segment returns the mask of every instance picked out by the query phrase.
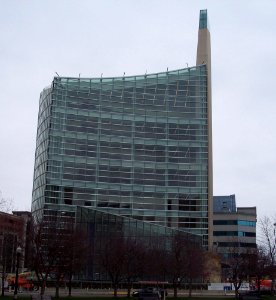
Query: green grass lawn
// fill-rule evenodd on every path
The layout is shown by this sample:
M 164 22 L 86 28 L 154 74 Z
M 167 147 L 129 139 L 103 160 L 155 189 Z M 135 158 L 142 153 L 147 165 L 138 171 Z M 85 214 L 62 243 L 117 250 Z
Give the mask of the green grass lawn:
M 66 296 L 67 297 L 60 297 L 59 299 L 63 300 L 67 299 L 68 300 L 70 299 L 75 300 L 109 300 L 113 299 L 120 300 L 127 300 L 128 298 L 126 297 L 119 297 L 115 298 L 111 296 L 107 297 L 96 297 L 98 296 L 92 297 L 94 296 L 80 297 L 74 296 L 70 297 Z M 234 297 L 233 297 L 212 296 L 208 297 L 190 297 L 192 298 L 186 297 L 176 297 L 178 298 L 170 297 L 166 297 L 167 300 L 185 300 L 192 299 L 197 300 L 195 299 L 206 300 L 221 300 L 234 299 Z M 0 300 L 12 300 L 13 298 L 13 296 L 3 296 L 5 297 L 0 297 Z M 18 296 L 18 300 L 22 299 L 23 300 L 30 299 L 30 296 Z M 265 300 L 269 300 L 271 299 L 276 300 L 276 298 L 272 298 L 267 297 L 269 298 L 265 298 Z M 52 297 L 53 300 L 56 300 L 56 298 Z M 131 300 L 136 299 L 134 298 L 129 298 Z
M 172 297 L 166 297 L 167 300 L 187 300 L 191 299 L 210 300 L 220 300 L 235 299 L 233 295 L 233 297 L 225 296 L 219 296 L 199 297 L 193 297 L 193 295 L 190 299 L 190 297 L 180 297 L 176 298 Z M 96 297 L 91 296 L 85 297 L 80 297 L 74 296 L 70 297 L 66 296 L 68 297 L 61 297 L 58 299 L 69 300 L 69 299 L 76 300 L 90 300 L 88 299 L 95 300 L 112 300 L 110 299 L 125 300 L 129 298 L 126 297 L 119 297 L 115 298 L 111 296 L 107 297 L 102 297 L 94 296 Z M 264 300 L 276 300 L 276 296 L 262 296 L 261 298 Z M 13 299 L 13 295 L 10 295 L 2 297 L 0 295 L 0 300 L 11 300 Z M 30 296 L 28 296 L 18 295 L 18 300 L 22 299 L 23 300 L 30 299 Z M 136 298 L 131 298 L 129 299 L 134 300 Z M 55 299 L 54 297 L 51 299 Z

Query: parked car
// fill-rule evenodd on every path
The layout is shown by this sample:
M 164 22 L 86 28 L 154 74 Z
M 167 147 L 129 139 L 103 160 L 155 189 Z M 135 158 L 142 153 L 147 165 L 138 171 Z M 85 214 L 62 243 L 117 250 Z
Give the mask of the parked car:
M 240 292 L 239 295 L 239 299 L 242 300 L 260 300 L 261 298 L 257 291 L 249 291 L 245 292 Z
M 153 299 L 164 299 L 164 296 L 167 296 L 168 294 L 166 290 L 164 289 L 152 287 L 147 287 L 133 292 L 132 295 L 134 297 L 136 297 L 140 299 L 148 299 L 146 300 Z

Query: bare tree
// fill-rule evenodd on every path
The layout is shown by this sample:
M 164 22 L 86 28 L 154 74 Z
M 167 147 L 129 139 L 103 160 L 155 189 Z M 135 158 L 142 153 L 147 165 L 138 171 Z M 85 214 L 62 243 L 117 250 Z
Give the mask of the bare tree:
M 45 291 L 46 283 L 50 277 L 55 280 L 56 284 L 56 297 L 60 296 L 59 295 L 59 283 L 61 279 L 64 275 L 65 270 L 64 269 L 66 264 L 68 264 L 66 255 L 67 251 L 65 247 L 66 243 L 67 235 L 68 234 L 67 229 L 62 228 L 61 223 L 57 216 L 52 217 L 54 218 L 45 217 L 39 220 L 35 220 L 32 225 L 32 235 L 31 233 L 32 241 L 33 267 L 35 271 L 40 288 L 40 294 L 43 295 Z
M 201 283 L 204 273 L 204 252 L 202 247 L 196 241 L 190 240 L 187 239 L 187 244 L 186 244 L 184 249 L 185 261 L 185 273 L 189 286 L 189 297 L 193 296 L 192 295 L 192 283 L 196 281 L 200 281 Z
M 74 229 L 68 237 L 65 243 L 65 247 L 66 251 L 64 254 L 67 258 L 67 262 L 65 272 L 68 278 L 68 296 L 71 296 L 72 282 L 72 277 L 82 270 L 87 260 L 88 255 L 89 251 L 89 247 L 88 238 L 86 232 L 80 228 L 73 227 Z
M 276 222 L 275 218 L 271 217 L 265 217 L 260 220 L 261 242 L 263 250 L 264 251 L 266 252 L 269 258 L 270 274 L 272 280 L 271 289 L 271 290 L 275 291 L 275 287 L 276 267 L 276 231 L 275 233 L 276 226 Z
M 124 265 L 123 273 L 124 273 L 125 280 L 127 284 L 127 297 L 130 298 L 130 293 L 133 282 L 139 278 L 141 278 L 144 272 L 144 267 L 146 262 L 145 259 L 146 251 L 145 253 L 145 248 L 142 243 L 142 242 L 129 238 L 124 241 L 125 248 L 123 249 L 125 254 Z
M 55 216 L 42 219 L 33 223 L 32 229 L 33 257 L 33 265 L 41 290 L 41 295 L 44 294 L 47 281 L 50 277 L 54 280 L 56 290 L 55 297 L 59 299 L 59 290 L 61 282 L 68 278 L 69 286 L 69 296 L 71 296 L 71 288 L 72 276 L 82 268 L 87 257 L 88 246 L 86 234 L 80 229 L 75 227 L 75 217 L 63 215 L 61 216 Z
M 148 275 L 157 279 L 161 279 L 162 281 L 171 280 L 173 284 L 174 293 L 174 297 L 177 297 L 177 292 L 180 284 L 184 279 L 189 285 L 189 294 L 192 295 L 192 284 L 195 280 L 201 282 L 203 274 L 203 262 L 204 254 L 201 245 L 184 233 L 180 233 L 173 236 L 166 236 L 160 237 L 155 247 L 149 249 L 148 252 L 147 262 L 148 268 Z
M 236 299 L 237 297 L 238 299 L 238 292 L 243 282 L 248 278 L 250 271 L 250 258 L 249 253 L 244 252 L 242 248 L 240 247 L 230 247 L 228 251 L 229 258 L 228 259 L 228 275 L 230 279 L 234 286 Z
M 176 234 L 172 239 L 171 249 L 169 257 L 169 273 L 172 281 L 174 293 L 174 297 L 176 298 L 178 289 L 181 282 L 185 276 L 186 270 L 186 259 L 185 248 L 188 242 L 187 238 L 182 235 L 178 234 Z
M 40 286 L 40 294 L 44 295 L 46 284 L 48 279 L 50 275 L 54 270 L 54 266 L 56 261 L 57 255 L 57 233 L 56 229 L 51 222 L 47 222 L 44 218 L 44 220 L 36 220 L 32 225 L 32 231 L 31 235 L 32 243 L 32 254 L 33 268 L 36 274 L 39 286 Z
M 23 239 L 23 223 L 24 225 L 23 219 L 19 219 L 13 220 L 13 218 L 10 214 L 1 212 L 0 221 L 0 226 L 1 230 L 0 237 L 0 265 L 2 268 L 1 276 L 2 278 L 2 296 L 4 296 L 4 287 L 7 275 L 9 273 L 15 272 L 16 254 L 16 249 L 21 243 Z
M 3 237 L 1 241 L 1 258 L 0 263 L 2 267 L 2 285 L 1 296 L 4 296 L 5 294 L 5 283 L 7 275 L 8 270 L 7 272 L 9 262 L 12 260 L 14 244 L 13 242 L 14 238 L 11 234 L 4 234 L 3 232 Z
M 4 230 L 2 233 L 3 236 L 1 240 L 1 254 L 0 252 L 1 257 L 0 261 L 0 265 L 2 265 L 2 283 L 1 296 L 4 296 L 4 290 L 6 277 L 7 265 L 10 260 L 12 255 L 14 251 L 13 247 L 12 247 L 14 243 L 14 238 Z M 7 213 L 11 213 L 14 208 L 13 200 L 10 198 L 4 198 L 1 191 L 0 192 L 0 211 L 3 212 Z M 5 228 L 5 225 L 1 227 Z
M 146 254 L 144 246 L 141 242 L 130 237 L 126 238 L 120 233 L 118 233 L 108 238 L 104 238 L 100 243 L 103 245 L 101 250 L 100 257 L 100 264 L 102 268 L 108 275 L 112 283 L 112 286 L 114 290 L 114 297 L 117 297 L 117 293 L 118 287 L 121 282 L 126 282 L 128 292 L 126 297 L 130 297 L 130 291 L 133 283 L 137 278 L 141 278 L 145 270 L 145 260 Z
M 67 218 L 61 218 L 63 223 L 58 225 L 57 231 L 53 233 L 52 238 L 55 242 L 56 251 L 55 253 L 55 259 L 53 263 L 53 269 L 50 274 L 51 278 L 55 281 L 55 298 L 59 298 L 59 290 L 61 282 L 65 280 L 65 276 L 69 274 L 72 268 L 70 267 L 73 265 L 74 255 L 76 251 L 75 246 L 75 238 L 76 238 L 75 234 L 74 221 L 71 222 L 71 217 L 68 222 Z M 71 292 L 71 285 L 70 287 L 70 294 Z
M 104 271 L 106 271 L 111 281 L 114 292 L 114 297 L 117 297 L 117 293 L 119 285 L 119 283 L 123 280 L 124 276 L 125 252 L 125 242 L 122 236 L 115 235 L 109 239 L 104 242 L 100 257 L 100 263 Z
M 249 270 L 249 275 L 255 277 L 258 291 L 259 295 L 260 293 L 261 280 L 263 280 L 267 274 L 267 267 L 269 264 L 269 258 L 266 252 L 262 247 L 259 247 L 249 253 L 248 252 Z
M 0 192 L 0 211 L 8 213 L 11 213 L 14 208 L 14 203 L 12 198 L 4 198 L 1 191 Z
M 145 275 L 150 278 L 154 278 L 157 282 L 160 281 L 165 281 L 165 280 L 169 273 L 170 268 L 169 263 L 169 254 L 170 254 L 169 250 L 164 247 L 163 247 L 158 244 L 156 244 L 156 247 L 152 247 L 147 250 L 146 258 L 146 262 Z M 166 238 L 164 237 L 160 237 L 160 241 L 162 244 L 162 240 Z

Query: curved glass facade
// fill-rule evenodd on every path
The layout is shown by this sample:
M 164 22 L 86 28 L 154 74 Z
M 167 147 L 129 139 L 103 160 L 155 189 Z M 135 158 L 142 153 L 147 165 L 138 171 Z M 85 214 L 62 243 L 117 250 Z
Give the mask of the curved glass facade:
M 33 194 L 32 211 L 36 213 L 42 210 L 49 213 L 58 209 L 74 210 L 76 205 L 96 208 L 165 226 L 182 228 L 193 233 L 203 235 L 206 246 L 208 237 L 208 136 L 207 79 L 206 64 L 195 67 L 167 72 L 141 76 L 92 79 L 55 77 L 51 87 L 43 91 L 41 95 L 38 123 L 37 142 Z

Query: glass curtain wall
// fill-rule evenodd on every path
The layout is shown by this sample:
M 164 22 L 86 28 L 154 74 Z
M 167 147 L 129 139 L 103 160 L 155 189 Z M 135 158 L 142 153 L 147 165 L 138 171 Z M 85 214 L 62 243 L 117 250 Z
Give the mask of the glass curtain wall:
M 208 232 L 208 149 L 207 84 L 206 65 L 196 67 L 161 73 L 140 76 L 113 78 L 94 78 L 90 79 L 55 77 L 50 89 L 44 90 L 41 95 L 38 127 L 32 210 L 37 213 L 41 210 L 48 211 L 60 209 L 73 211 L 76 205 L 91 207 L 169 227 L 182 228 L 193 233 L 202 235 L 207 246 Z
M 108 280 L 109 276 L 103 268 L 102 263 L 103 257 L 108 254 L 113 255 L 113 251 L 116 251 L 118 244 L 122 245 L 122 251 L 127 251 L 127 245 L 135 245 L 136 248 L 145 252 L 151 250 L 171 251 L 176 240 L 174 238 L 185 241 L 185 245 L 192 244 L 197 245 L 200 249 L 202 242 L 201 237 L 180 230 L 154 224 L 122 216 L 100 211 L 92 208 L 77 207 L 76 226 L 88 239 L 87 247 L 88 251 L 82 255 L 87 255 L 86 264 L 86 268 L 79 273 L 80 279 L 93 280 Z M 112 250 L 106 251 L 106 246 L 111 247 Z M 142 259 L 139 263 L 146 263 Z

